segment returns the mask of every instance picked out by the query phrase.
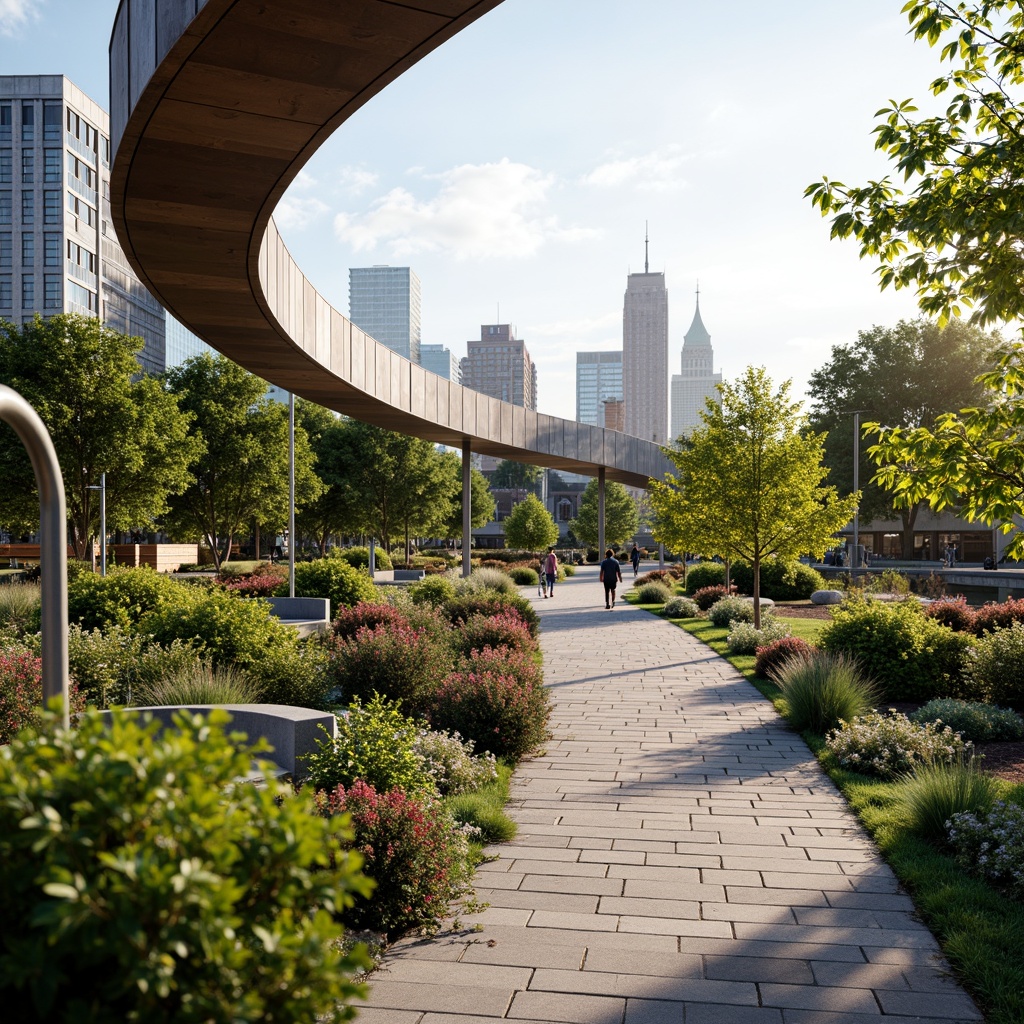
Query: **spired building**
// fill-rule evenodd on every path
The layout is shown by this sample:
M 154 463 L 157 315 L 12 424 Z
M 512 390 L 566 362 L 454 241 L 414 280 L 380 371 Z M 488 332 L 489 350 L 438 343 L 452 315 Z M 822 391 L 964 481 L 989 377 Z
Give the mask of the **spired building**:
M 646 237 L 644 273 L 629 274 L 624 299 L 622 369 L 624 416 L 624 429 L 626 433 L 661 444 L 668 443 L 668 299 L 664 273 L 649 273 Z
M 408 267 L 394 267 L 380 265 L 367 268 L 353 268 L 349 270 L 350 321 L 376 340 L 416 363 L 420 363 L 421 329 L 421 291 L 419 277 Z
M 719 402 L 720 396 L 715 387 L 722 381 L 722 374 L 713 372 L 713 352 L 710 336 L 702 321 L 699 306 L 699 290 L 698 286 L 695 314 L 689 329 L 685 334 L 681 355 L 681 374 L 671 376 L 671 436 L 674 441 L 681 436 L 690 434 L 703 423 L 700 414 L 706 409 L 706 399 L 711 398 Z
M 467 355 L 461 362 L 463 386 L 509 403 L 537 411 L 536 366 L 532 361 L 523 341 L 515 338 L 510 324 L 497 325 L 482 325 L 480 339 L 467 341 Z
M 604 403 L 613 399 L 622 400 L 622 351 L 591 351 L 577 352 L 576 369 L 576 421 L 597 426 L 609 426 L 604 419 Z
M 0 318 L 15 322 L 30 321 L 37 312 L 45 317 L 67 312 L 99 318 L 105 325 L 121 333 L 141 337 L 145 346 L 137 357 L 145 372 L 158 373 L 165 369 L 165 312 L 130 268 L 114 232 L 109 209 L 110 142 L 108 113 L 62 75 L 0 76 Z

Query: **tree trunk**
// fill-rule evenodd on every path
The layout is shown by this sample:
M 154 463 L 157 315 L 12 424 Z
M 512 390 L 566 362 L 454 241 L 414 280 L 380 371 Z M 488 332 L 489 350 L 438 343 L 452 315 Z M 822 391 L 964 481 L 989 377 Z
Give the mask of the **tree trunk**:
M 760 631 L 761 625 L 760 592 L 759 569 L 760 571 L 760 557 L 755 555 L 752 563 L 753 583 L 754 628 Z
M 919 505 L 899 510 L 902 523 L 902 533 L 901 542 L 903 559 L 908 560 L 913 559 L 914 549 L 914 528 L 920 509 Z M 931 558 L 938 558 L 938 552 L 931 552 Z
M 259 521 L 257 520 L 255 524 L 254 535 L 255 557 L 258 562 L 260 559 L 261 537 L 261 533 Z

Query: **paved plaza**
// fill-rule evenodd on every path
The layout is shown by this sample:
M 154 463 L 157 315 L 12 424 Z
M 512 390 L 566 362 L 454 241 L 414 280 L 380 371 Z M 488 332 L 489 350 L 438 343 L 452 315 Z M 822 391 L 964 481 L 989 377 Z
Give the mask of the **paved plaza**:
M 373 977 L 370 1004 L 358 1015 L 363 1024 L 488 1024 L 496 1019 L 587 1024 L 935 1024 L 983 1019 L 971 1000 L 948 976 L 934 937 L 914 916 L 912 904 L 813 756 L 764 698 L 725 661 L 683 631 L 622 602 L 606 612 L 596 568 L 586 567 L 543 600 L 530 591 L 541 617 L 545 680 L 553 695 L 552 738 L 543 754 L 522 764 L 516 773 L 510 812 L 521 828 L 516 841 L 490 850 L 497 858 L 479 867 L 476 894 L 491 907 L 462 921 L 467 930 L 397 943 Z

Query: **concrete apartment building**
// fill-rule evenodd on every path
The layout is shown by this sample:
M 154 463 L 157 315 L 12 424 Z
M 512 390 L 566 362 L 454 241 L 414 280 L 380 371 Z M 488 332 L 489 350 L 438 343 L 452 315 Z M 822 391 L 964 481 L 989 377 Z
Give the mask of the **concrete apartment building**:
M 445 346 L 438 344 L 421 344 L 420 349 L 420 365 L 425 369 L 455 383 L 462 383 L 460 360 Z
M 668 442 L 668 298 L 664 273 L 650 273 L 645 249 L 645 268 L 643 273 L 629 274 L 624 298 L 622 368 L 625 433 L 663 445 Z
M 611 400 L 622 400 L 622 351 L 589 351 L 577 352 L 576 367 L 576 421 L 597 426 L 608 426 L 604 419 L 605 403 Z
M 375 339 L 411 361 L 419 363 L 421 355 L 421 288 L 418 276 L 408 267 L 395 267 L 379 265 L 367 268 L 353 268 L 349 270 L 349 317 L 352 322 Z
M 536 411 L 537 407 L 537 391 L 536 368 L 523 341 L 515 338 L 511 324 L 482 325 L 480 339 L 467 341 L 467 355 L 461 362 L 463 386 L 498 399 Z
M 716 385 L 722 382 L 722 373 L 714 373 L 711 338 L 702 321 L 699 304 L 699 293 L 698 289 L 695 313 L 690 327 L 684 336 L 684 342 L 681 352 L 681 373 L 671 377 L 671 440 L 675 441 L 682 435 L 688 436 L 702 424 L 701 414 L 705 408 L 707 399 L 720 400 Z
M 38 313 L 45 316 L 71 312 L 100 318 L 109 328 L 144 339 L 139 361 L 148 373 L 166 369 L 165 312 L 129 267 L 112 226 L 109 205 L 110 140 L 108 114 L 63 75 L 0 76 L 0 317 L 21 324 Z

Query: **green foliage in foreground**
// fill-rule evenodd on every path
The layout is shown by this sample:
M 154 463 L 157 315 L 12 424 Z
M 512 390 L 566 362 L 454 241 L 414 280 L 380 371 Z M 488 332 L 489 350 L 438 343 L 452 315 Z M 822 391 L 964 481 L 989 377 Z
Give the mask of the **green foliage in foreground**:
M 497 778 L 474 791 L 460 794 L 447 798 L 446 803 L 456 821 L 478 828 L 480 834 L 475 841 L 486 844 L 510 841 L 516 834 L 518 825 L 503 811 L 509 797 L 512 768 L 500 762 L 497 766 Z

